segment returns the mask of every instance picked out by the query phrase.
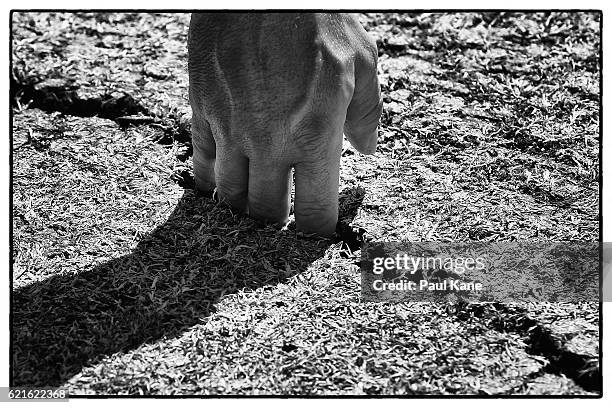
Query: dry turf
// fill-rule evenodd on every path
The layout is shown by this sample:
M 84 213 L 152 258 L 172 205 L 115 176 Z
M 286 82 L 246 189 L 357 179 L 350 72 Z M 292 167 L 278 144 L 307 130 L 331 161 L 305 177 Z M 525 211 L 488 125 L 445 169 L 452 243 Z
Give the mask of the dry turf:
M 316 240 L 296 235 L 293 225 L 280 232 L 238 214 L 193 190 L 187 95 L 186 44 L 188 14 L 13 13 L 12 18 L 12 246 L 12 386 L 63 386 L 73 394 L 281 394 L 285 395 L 396 394 L 564 394 L 599 395 L 599 304 L 525 303 L 521 304 L 369 303 L 360 301 L 359 245 L 371 241 L 593 241 L 599 238 L 599 15 L 592 13 L 517 13 L 363 14 L 359 18 L 380 46 L 379 73 L 386 102 L 377 154 L 365 158 L 346 145 L 341 172 L 341 219 L 335 240 Z

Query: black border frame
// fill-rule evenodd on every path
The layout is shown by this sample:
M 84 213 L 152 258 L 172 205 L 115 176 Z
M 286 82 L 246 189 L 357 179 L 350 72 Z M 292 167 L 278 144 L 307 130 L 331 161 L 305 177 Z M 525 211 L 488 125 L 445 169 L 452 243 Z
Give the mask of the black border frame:
M 34 8 L 30 9 L 11 9 L 9 13 L 9 56 L 8 60 L 9 74 L 9 184 L 9 305 L 9 387 L 13 387 L 13 340 L 12 336 L 13 320 L 12 312 L 13 296 L 13 186 L 13 110 L 11 106 L 11 84 L 13 60 L 12 56 L 13 44 L 13 13 L 42 12 L 74 13 L 79 12 L 104 13 L 120 12 L 125 13 L 182 13 L 203 12 L 212 13 L 245 12 L 257 13 L 268 12 L 336 12 L 417 12 L 456 13 L 479 12 L 521 12 L 525 13 L 548 12 L 593 12 L 599 14 L 600 43 L 599 49 L 599 196 L 600 290 L 599 309 L 599 343 L 600 391 L 599 395 L 433 395 L 332 395 L 234 395 L 230 394 L 200 395 L 112 395 L 74 395 L 67 398 L 82 399 L 107 399 L 111 398 L 132 399 L 224 399 L 229 398 L 252 399 L 270 398 L 277 399 L 429 399 L 602 399 L 604 395 L 603 384 L 604 375 L 603 366 L 603 264 L 602 260 L 603 248 L 603 148 L 603 56 L 603 9 L 519 9 L 497 8 L 482 9 L 478 8 L 434 9 L 259 9 L 147 9 L 143 8 L 127 9 L 72 9 L 68 8 L 50 9 Z

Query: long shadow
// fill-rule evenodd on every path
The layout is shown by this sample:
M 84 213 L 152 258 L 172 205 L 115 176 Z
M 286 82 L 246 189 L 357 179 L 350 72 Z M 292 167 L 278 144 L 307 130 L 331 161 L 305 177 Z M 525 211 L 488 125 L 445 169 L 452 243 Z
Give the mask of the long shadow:
M 322 256 L 332 241 L 301 238 L 291 229 L 281 231 L 259 226 L 248 217 L 236 216 L 227 208 L 197 194 L 192 190 L 185 190 L 184 195 L 166 222 L 141 241 L 131 253 L 77 274 L 61 275 L 14 290 L 12 305 L 12 386 L 58 386 L 77 373 L 86 365 L 94 364 L 104 356 L 129 350 L 158 339 L 177 336 L 214 311 L 215 304 L 222 296 L 246 288 L 252 289 L 266 285 L 274 285 L 304 270 L 314 261 Z M 341 194 L 339 232 L 346 235 L 347 225 L 354 217 L 363 197 L 363 189 L 346 189 Z

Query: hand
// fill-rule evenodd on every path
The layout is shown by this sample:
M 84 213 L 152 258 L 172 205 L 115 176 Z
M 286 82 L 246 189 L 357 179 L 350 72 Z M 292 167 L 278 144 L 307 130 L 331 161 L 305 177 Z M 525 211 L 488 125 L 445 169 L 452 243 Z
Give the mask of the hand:
M 196 186 L 202 191 L 211 191 L 216 187 L 219 198 L 254 217 L 278 223 L 286 223 L 289 214 L 292 173 L 295 169 L 295 217 L 298 230 L 327 236 L 334 233 L 338 215 L 339 170 L 343 132 L 360 153 L 371 154 L 376 150 L 378 122 L 383 108 L 377 74 L 377 46 L 354 16 L 336 13 L 328 14 L 206 13 L 192 15 L 188 46 L 189 50 L 190 102 L 192 107 L 193 161 Z

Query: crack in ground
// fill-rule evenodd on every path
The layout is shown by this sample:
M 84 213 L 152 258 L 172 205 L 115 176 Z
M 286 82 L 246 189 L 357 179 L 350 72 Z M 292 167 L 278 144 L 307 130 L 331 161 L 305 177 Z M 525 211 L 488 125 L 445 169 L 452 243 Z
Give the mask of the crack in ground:
M 131 95 L 124 93 L 106 94 L 89 98 L 80 96 L 78 87 L 45 85 L 35 84 L 20 80 L 11 77 L 10 94 L 13 107 L 24 106 L 31 108 L 37 108 L 48 113 L 59 112 L 68 115 L 79 117 L 98 117 L 114 121 L 123 129 L 129 126 L 154 125 L 162 129 L 165 135 L 156 142 L 167 146 L 175 141 L 186 146 L 177 157 L 180 161 L 184 161 L 189 157 L 191 150 L 191 135 L 188 128 L 181 126 L 181 118 L 170 116 L 162 119 L 153 115 L 150 111 L 135 100 Z
M 57 112 L 79 117 L 91 117 L 95 116 L 116 121 L 121 117 L 141 114 L 145 116 L 148 112 L 129 95 L 125 94 L 116 96 L 107 94 L 101 97 L 83 98 L 78 94 L 78 88 L 59 86 L 44 86 L 40 87 L 34 84 L 21 83 L 13 79 L 11 83 L 11 93 L 13 104 L 18 100 L 26 102 L 30 108 L 38 108 L 48 113 Z
M 502 333 L 516 333 L 525 337 L 526 351 L 530 354 L 544 357 L 550 362 L 540 371 L 543 373 L 562 374 L 569 378 L 573 379 L 576 383 L 587 391 L 602 392 L 602 381 L 599 360 L 590 356 L 577 353 L 567 349 L 563 341 L 555 336 L 551 329 L 531 318 L 518 308 L 499 303 L 460 303 L 453 305 L 455 315 L 460 319 L 467 320 L 475 317 L 487 320 L 487 325 Z
M 27 80 L 21 80 L 13 76 L 11 80 L 10 89 L 11 102 L 13 107 L 37 108 L 48 113 L 58 112 L 67 115 L 78 117 L 97 117 L 112 120 L 123 130 L 129 127 L 152 126 L 159 128 L 163 131 L 162 136 L 155 141 L 162 145 L 172 145 L 177 142 L 176 160 L 185 163 L 193 152 L 190 128 L 184 119 L 175 115 L 169 115 L 165 118 L 156 117 L 145 107 L 136 101 L 131 95 L 124 93 L 105 94 L 101 96 L 83 97 L 79 92 L 80 88 L 63 85 L 59 86 L 42 83 L 35 84 Z M 196 188 L 192 173 L 183 166 L 177 166 L 170 178 L 181 187 L 191 189 Z M 39 150 L 48 148 L 51 139 L 47 138 L 40 143 L 30 135 L 28 142 L 33 145 L 35 149 Z

